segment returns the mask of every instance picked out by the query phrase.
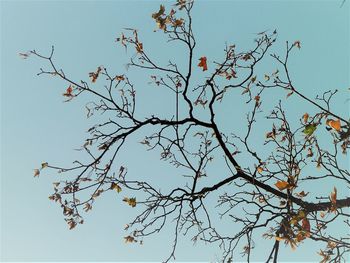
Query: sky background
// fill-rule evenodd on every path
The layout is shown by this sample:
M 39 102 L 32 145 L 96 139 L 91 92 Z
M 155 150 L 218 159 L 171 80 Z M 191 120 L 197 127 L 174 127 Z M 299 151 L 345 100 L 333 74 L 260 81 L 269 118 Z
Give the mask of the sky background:
M 173 57 L 179 64 L 184 63 L 181 53 L 182 47 L 167 44 L 165 36 L 159 32 L 153 32 L 156 26 L 150 15 L 159 9 L 159 2 L 155 1 L 1 1 L 1 252 L 1 261 L 161 261 L 170 254 L 172 229 L 167 227 L 162 233 L 145 240 L 144 246 L 125 244 L 123 238 L 126 234 L 122 228 L 136 215 L 136 209 L 129 208 L 121 201 L 123 194 L 108 193 L 97 202 L 92 211 L 85 216 L 85 223 L 70 232 L 63 218 L 61 208 L 46 198 L 52 191 L 52 182 L 57 181 L 57 174 L 48 172 L 37 178 L 33 178 L 33 169 L 39 167 L 42 161 L 65 165 L 78 158 L 80 153 L 74 150 L 83 144 L 86 131 L 95 120 L 86 120 L 83 100 L 64 104 L 62 94 L 67 87 L 66 83 L 46 76 L 36 77 L 40 67 L 47 68 L 46 62 L 33 57 L 23 61 L 17 53 L 34 49 L 48 55 L 52 45 L 55 45 L 55 62 L 76 80 L 88 80 L 88 74 L 102 64 L 113 72 L 123 74 L 129 57 L 133 55 L 133 51 L 127 52 L 114 42 L 124 27 L 137 28 L 145 48 L 161 62 Z M 194 30 L 198 44 L 195 57 L 207 56 L 209 62 L 222 57 L 225 43 L 236 43 L 238 48 L 247 49 L 253 46 L 254 33 L 277 28 L 279 35 L 273 51 L 283 52 L 286 40 L 293 42 L 300 39 L 302 47 L 300 51 L 293 53 L 290 67 L 295 85 L 311 98 L 331 88 L 340 90 L 334 110 L 348 119 L 349 113 L 347 100 L 349 83 L 349 0 L 340 9 L 341 1 L 327 1 L 197 1 L 193 10 Z M 131 175 L 150 176 L 157 174 L 167 177 L 159 177 L 160 185 L 176 183 L 172 176 L 174 172 L 165 173 L 169 167 L 166 163 L 160 162 L 157 153 L 148 152 L 138 143 L 143 138 L 140 132 L 123 150 L 117 162 L 127 166 Z M 143 80 L 139 72 L 130 72 L 130 78 L 134 77 L 138 91 L 142 98 L 139 107 L 144 115 L 157 109 L 167 116 L 173 112 L 168 95 L 146 85 L 149 80 Z M 178 261 L 218 261 L 221 255 L 216 245 L 194 245 L 185 238 L 181 238 L 176 255 Z M 321 258 L 315 253 L 318 248 L 307 241 L 295 252 L 283 247 L 281 257 L 283 261 L 317 261 Z M 221 105 L 223 114 L 218 116 L 218 123 L 236 123 L 243 120 L 240 114 L 235 121 L 229 113 L 234 106 L 240 108 L 237 101 Z M 287 108 L 297 116 L 313 110 L 292 97 L 286 103 Z M 257 241 L 255 260 L 259 260 L 259 251 L 265 255 L 269 243 L 262 239 Z M 194 69 L 194 80 L 202 80 L 206 76 L 198 69 Z M 272 103 L 273 95 L 262 101 L 267 104 Z M 266 69 L 273 71 L 274 67 L 267 63 Z M 315 184 L 315 189 L 326 186 Z M 172 2 L 166 2 L 167 8 Z M 229 229 L 232 225 L 223 225 Z M 343 192 L 340 196 L 349 195 Z

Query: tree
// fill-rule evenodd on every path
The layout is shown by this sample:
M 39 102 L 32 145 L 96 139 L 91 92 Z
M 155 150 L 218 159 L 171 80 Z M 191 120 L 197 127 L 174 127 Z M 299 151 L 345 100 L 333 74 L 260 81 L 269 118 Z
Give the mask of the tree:
M 35 56 L 49 62 L 49 69 L 42 69 L 37 75 L 49 75 L 60 78 L 66 82 L 64 96 L 67 102 L 88 95 L 93 99 L 86 104 L 87 118 L 99 116 L 98 122 L 88 130 L 90 135 L 81 147 L 90 160 L 74 160 L 72 167 L 61 167 L 45 162 L 34 172 L 34 176 L 39 176 L 42 169 L 52 169 L 66 176 L 64 180 L 54 183 L 54 192 L 49 198 L 61 206 L 70 230 L 83 223 L 83 213 L 90 211 L 100 195 L 108 191 L 127 192 L 123 200 L 127 205 L 140 209 L 140 213 L 126 228 L 125 242 L 143 242 L 144 238 L 160 231 L 168 221 L 174 219 L 174 234 L 172 251 L 166 261 L 174 258 L 180 232 L 191 237 L 195 241 L 219 244 L 223 251 L 223 261 L 233 261 L 233 251 L 240 250 L 249 262 L 254 249 L 254 240 L 261 237 L 273 240 L 273 245 L 261 259 L 277 262 L 280 245 L 284 243 L 295 249 L 307 240 L 324 243 L 324 248 L 319 253 L 323 262 L 344 260 L 349 248 L 348 235 L 334 231 L 332 225 L 336 224 L 345 229 L 349 227 L 349 215 L 350 199 L 342 189 L 349 186 L 350 178 L 346 163 L 346 153 L 349 147 L 350 123 L 347 116 L 342 116 L 333 111 L 332 101 L 338 91 L 328 91 L 312 100 L 300 91 L 293 83 L 288 64 L 291 54 L 301 48 L 301 41 L 286 42 L 285 52 L 281 54 L 269 53 L 277 37 L 277 31 L 265 31 L 257 34 L 252 48 L 244 50 L 233 44 L 226 45 L 222 59 L 214 62 L 206 55 L 195 57 L 196 40 L 192 27 L 192 15 L 193 1 L 178 0 L 170 9 L 162 5 L 152 15 L 159 31 L 165 34 L 171 43 L 182 44 L 188 65 L 181 66 L 171 61 L 165 66 L 158 63 L 147 51 L 136 29 L 127 29 L 116 40 L 123 48 L 134 51 L 129 67 L 147 72 L 152 85 L 167 90 L 172 96 L 175 107 L 172 115 L 165 118 L 156 112 L 144 118 L 140 109 L 136 109 L 137 89 L 126 73 L 112 73 L 102 65 L 89 74 L 90 80 L 75 81 L 56 66 L 54 59 L 54 47 L 48 57 L 34 50 L 20 55 L 24 57 Z M 136 132 L 145 132 L 141 143 L 149 150 L 159 152 L 161 160 L 168 162 L 177 169 L 179 176 L 178 183 L 161 190 L 151 178 L 139 179 L 128 173 L 127 167 L 118 164 L 118 154 L 127 141 L 134 140 Z M 228 124 L 218 122 L 222 103 L 232 98 L 232 93 L 246 104 L 247 112 L 233 130 L 227 129 Z M 301 103 L 309 103 L 310 111 L 296 117 L 283 107 L 290 97 L 297 97 Z M 220 220 L 231 220 L 236 231 L 235 235 L 220 229 Z M 264 101 L 271 92 L 276 95 L 283 91 L 283 100 L 275 100 L 275 106 L 265 105 Z M 272 58 L 277 69 L 262 73 L 261 65 Z M 202 72 L 201 80 L 197 84 L 193 74 L 199 68 Z M 324 189 L 313 189 L 316 181 L 326 182 Z M 262 132 L 264 137 L 260 145 L 252 139 Z M 217 167 L 225 165 L 226 174 L 217 175 Z M 263 132 L 257 126 L 264 122 L 269 131 Z M 93 86 L 103 78 L 104 88 Z M 217 200 L 217 207 L 207 200 Z

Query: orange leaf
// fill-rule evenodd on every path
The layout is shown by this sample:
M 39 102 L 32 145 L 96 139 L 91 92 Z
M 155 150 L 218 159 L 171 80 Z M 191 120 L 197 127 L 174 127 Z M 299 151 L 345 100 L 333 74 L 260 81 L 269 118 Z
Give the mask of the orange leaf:
M 262 173 L 263 172 L 263 168 L 261 166 L 257 167 L 257 169 L 258 173 Z
M 303 119 L 304 123 L 307 123 L 309 116 L 308 112 L 307 114 L 306 112 L 303 116 Z
M 200 60 L 200 64 L 199 62 L 198 67 L 202 67 L 203 71 L 206 71 L 208 69 L 207 66 L 207 59 L 204 55 L 204 57 L 202 57 L 198 60 Z
M 275 182 L 275 186 L 281 191 L 286 189 L 290 187 L 289 183 L 285 181 L 278 181 L 276 184 Z
M 337 131 L 340 131 L 341 129 L 341 123 L 339 119 L 337 121 L 330 119 L 329 118 L 326 122 L 326 124 L 332 128 Z

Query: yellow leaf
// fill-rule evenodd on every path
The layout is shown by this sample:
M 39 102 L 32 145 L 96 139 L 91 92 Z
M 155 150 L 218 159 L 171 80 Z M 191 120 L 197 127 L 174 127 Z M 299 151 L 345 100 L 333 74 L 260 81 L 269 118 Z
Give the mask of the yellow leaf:
M 257 167 L 257 169 L 258 173 L 262 173 L 263 172 L 263 168 L 261 166 Z
M 282 191 L 290 187 L 289 183 L 285 181 L 277 181 L 279 182 L 275 183 L 275 186 L 281 191 Z

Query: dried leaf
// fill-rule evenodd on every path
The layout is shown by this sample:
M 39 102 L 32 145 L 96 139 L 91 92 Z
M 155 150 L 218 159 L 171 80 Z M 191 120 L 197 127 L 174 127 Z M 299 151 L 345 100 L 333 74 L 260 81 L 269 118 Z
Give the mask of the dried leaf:
M 87 202 L 84 206 L 84 208 L 83 208 L 85 212 L 87 212 L 92 209 L 92 205 L 88 203 Z
M 122 189 L 118 184 L 114 183 L 111 184 L 111 189 L 115 190 L 115 192 L 116 190 L 118 194 L 119 193 L 123 190 Z
M 330 196 L 331 203 L 335 206 L 336 204 L 337 194 L 337 190 L 335 186 Z
M 207 59 L 204 55 L 204 57 L 202 57 L 199 59 L 200 61 L 198 65 L 198 67 L 202 67 L 203 71 L 206 71 L 208 69 L 207 66 Z
M 72 93 L 73 89 L 71 85 L 69 85 L 69 86 L 66 90 L 66 91 L 63 95 L 63 96 L 67 97 L 71 97 L 74 95 Z
M 97 72 L 91 72 L 89 73 L 89 77 L 90 77 L 92 82 L 95 83 L 102 69 L 101 67 L 98 67 L 96 71 Z
M 38 169 L 34 169 L 34 177 L 39 177 L 40 173 L 40 170 Z
M 292 92 L 288 93 L 286 97 L 287 98 L 288 98 L 293 94 L 293 90 Z
M 19 53 L 19 56 L 23 59 L 27 59 L 29 57 L 30 53 L 29 52 L 27 53 Z
M 249 53 L 247 53 L 241 58 L 246 61 L 252 58 L 251 54 Z
M 307 113 L 305 113 L 302 117 L 305 124 L 308 122 L 309 114 Z
M 172 22 L 173 26 L 177 27 L 182 25 L 183 23 L 183 19 L 175 19 L 175 20 L 173 23 Z
M 296 46 L 299 50 L 301 47 L 301 43 L 298 39 L 297 41 L 295 41 L 293 45 Z
M 48 162 L 45 162 L 41 164 L 41 169 L 43 169 L 47 167 L 48 167 Z
M 164 14 L 165 10 L 165 9 L 164 5 L 160 5 L 160 8 L 158 12 L 152 14 L 152 18 L 157 19 Z
M 74 227 L 78 224 L 73 220 L 70 220 L 67 222 L 70 230 L 74 228 L 76 228 Z
M 124 75 L 118 75 L 114 78 L 118 81 L 122 81 L 126 79 L 125 78 Z
M 313 155 L 312 148 L 308 148 L 307 158 L 308 157 L 312 157 Z
M 137 202 L 136 204 L 136 198 L 130 198 L 126 197 L 122 200 L 132 207 L 136 207 Z
M 141 42 L 137 42 L 135 45 L 135 46 L 137 53 L 142 53 L 143 51 L 143 44 Z
M 302 229 L 305 231 L 310 232 L 310 224 L 308 219 L 307 218 L 303 218 L 302 223 Z
M 310 192 L 306 192 L 306 193 L 303 191 L 300 192 L 296 194 L 296 195 L 301 198 L 306 197 L 309 193 Z
M 130 243 L 137 242 L 137 241 L 134 237 L 129 235 L 129 236 L 124 237 L 125 241 L 125 243 Z
M 259 103 L 260 99 L 260 96 L 258 94 L 257 96 L 255 96 L 254 100 L 257 102 L 255 103 Z

